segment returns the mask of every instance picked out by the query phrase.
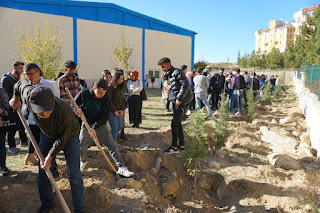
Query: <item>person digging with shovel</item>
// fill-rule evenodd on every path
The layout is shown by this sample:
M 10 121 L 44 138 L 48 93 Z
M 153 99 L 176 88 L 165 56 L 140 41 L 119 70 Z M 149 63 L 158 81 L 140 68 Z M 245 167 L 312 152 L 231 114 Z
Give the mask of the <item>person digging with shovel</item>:
M 108 117 L 110 110 L 111 102 L 107 94 L 108 84 L 105 80 L 101 78 L 94 82 L 93 88 L 80 91 L 75 97 L 75 101 L 80 108 L 77 112 L 75 107 L 75 112 L 80 118 L 82 113 L 83 113 L 91 129 L 89 133 L 83 121 L 80 132 L 81 156 L 81 171 L 84 171 L 87 161 L 88 156 L 87 154 L 87 150 L 89 146 L 93 141 L 92 137 L 98 139 L 108 150 L 110 155 L 113 159 L 118 169 L 117 173 L 125 177 L 130 177 L 134 175 L 134 173 L 128 170 L 128 168 L 124 166 L 124 161 L 119 151 L 114 144 L 112 136 L 110 131 L 107 127 Z
M 41 133 L 39 146 L 42 153 L 45 157 L 44 163 L 39 163 L 38 182 L 38 187 L 40 198 L 42 204 L 38 212 L 48 212 L 56 206 L 52 192 L 52 186 L 44 170 L 44 169 L 49 168 L 53 169 L 53 164 L 51 163 L 58 153 L 63 150 L 65 155 L 69 179 L 70 181 L 74 212 L 84 212 L 85 208 L 84 199 L 84 188 L 82 176 L 80 170 L 80 149 L 79 136 L 80 126 L 69 103 L 61 99 L 54 96 L 50 88 L 40 86 L 36 87 L 25 80 L 21 80 L 16 83 L 14 87 L 14 93 L 13 98 L 9 101 L 10 105 L 13 109 L 17 109 L 21 107 L 21 101 L 26 104 L 37 126 L 41 129 Z

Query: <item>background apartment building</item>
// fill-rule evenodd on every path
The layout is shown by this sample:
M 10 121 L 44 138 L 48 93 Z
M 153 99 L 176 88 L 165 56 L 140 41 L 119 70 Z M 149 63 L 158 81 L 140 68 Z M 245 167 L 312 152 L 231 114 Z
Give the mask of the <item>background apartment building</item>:
M 314 10 L 320 6 L 318 5 L 319 6 L 313 5 L 312 6 L 312 7 L 301 8 L 301 10 L 295 13 L 294 12 L 295 25 L 296 31 L 296 35 L 299 35 L 300 31 L 300 26 L 301 28 L 302 24 L 307 22 L 307 16 L 312 17 L 313 15 Z
M 292 44 L 294 40 L 295 27 L 294 26 L 293 22 L 284 22 L 281 20 L 272 20 L 270 21 L 269 22 L 269 28 L 262 29 L 255 32 L 256 39 L 255 52 L 260 51 L 264 53 L 269 53 L 272 49 L 274 47 L 280 50 L 280 52 L 284 52 L 287 46 Z

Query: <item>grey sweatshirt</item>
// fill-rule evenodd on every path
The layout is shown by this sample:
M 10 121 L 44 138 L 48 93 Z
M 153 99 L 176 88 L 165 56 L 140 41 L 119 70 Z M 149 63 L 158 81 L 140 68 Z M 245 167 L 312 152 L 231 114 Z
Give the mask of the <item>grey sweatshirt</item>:
M 198 75 L 193 78 L 194 83 L 195 87 L 195 91 L 193 92 L 198 93 L 205 95 L 207 95 L 207 91 L 209 86 L 209 82 L 207 77 L 203 75 L 198 74 Z

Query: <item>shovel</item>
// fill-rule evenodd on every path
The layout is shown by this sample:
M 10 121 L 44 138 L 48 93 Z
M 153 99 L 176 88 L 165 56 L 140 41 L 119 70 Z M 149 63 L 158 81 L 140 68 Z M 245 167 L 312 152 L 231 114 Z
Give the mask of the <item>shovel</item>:
M 20 108 L 18 108 L 17 111 L 20 118 L 24 126 L 28 133 L 32 144 L 36 151 L 37 155 L 42 163 L 44 162 L 44 158 L 37 143 L 25 118 L 23 114 L 22 113 Z M 55 181 L 53 176 L 50 170 L 50 168 L 46 168 L 45 171 L 54 189 L 57 194 L 59 200 L 65 213 L 71 213 L 71 212 L 66 203 L 62 195 L 56 182 Z
M 94 141 L 97 146 L 105 159 L 106 160 L 108 164 L 115 173 L 117 179 L 120 179 L 120 176 L 117 171 L 113 165 L 110 161 L 99 142 L 98 139 L 91 136 L 91 137 Z M 80 111 L 80 109 L 75 101 L 68 88 L 66 87 L 65 86 L 65 90 L 76 109 L 78 111 Z M 91 129 L 83 114 L 82 112 L 80 116 L 88 131 L 89 133 Z

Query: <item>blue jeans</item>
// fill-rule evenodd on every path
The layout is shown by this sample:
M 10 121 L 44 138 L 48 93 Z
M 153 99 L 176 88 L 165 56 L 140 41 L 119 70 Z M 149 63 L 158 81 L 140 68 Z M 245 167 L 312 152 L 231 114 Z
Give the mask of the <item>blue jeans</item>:
M 232 113 L 233 111 L 234 100 L 237 98 L 238 106 L 238 113 L 241 113 L 242 105 L 242 100 L 244 93 L 244 91 L 240 91 L 240 96 L 237 95 L 237 91 L 239 90 L 234 90 L 230 100 L 229 107 L 229 112 Z
M 84 199 L 84 188 L 82 176 L 80 170 L 80 145 L 78 136 L 74 136 L 68 140 L 63 150 L 65 155 L 68 173 L 70 183 L 71 187 L 72 198 L 74 207 L 74 212 L 83 212 L 85 208 Z M 52 186 L 49 179 L 46 174 L 45 171 L 40 168 L 40 164 L 38 164 L 39 169 L 38 176 L 38 188 L 41 202 L 43 206 L 49 206 L 54 204 L 54 198 L 52 192 Z M 46 157 L 53 145 L 56 140 L 47 138 L 43 133 L 41 133 L 39 147 L 44 157 Z M 54 164 L 52 163 L 50 170 L 53 171 Z M 51 161 L 54 162 L 54 159 Z
M 122 116 L 116 116 L 112 111 L 111 113 L 110 111 L 108 120 L 111 127 L 111 134 L 113 138 L 114 142 L 117 142 L 117 138 L 118 134 L 121 130 L 123 125 L 123 120 Z
M 0 133 L 0 165 L 1 167 L 5 167 L 6 165 L 6 149 L 5 144 L 6 132 L 2 133 Z
M 201 109 L 201 100 L 202 102 L 205 106 L 208 112 L 210 117 L 212 117 L 212 112 L 206 96 L 207 95 L 204 95 L 200 93 L 195 93 L 195 97 L 196 101 L 197 111 Z

